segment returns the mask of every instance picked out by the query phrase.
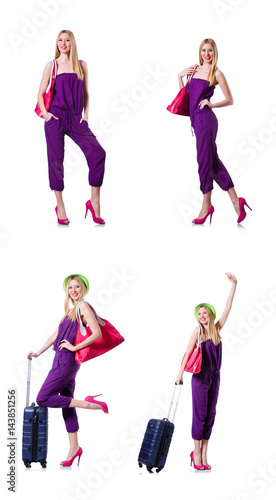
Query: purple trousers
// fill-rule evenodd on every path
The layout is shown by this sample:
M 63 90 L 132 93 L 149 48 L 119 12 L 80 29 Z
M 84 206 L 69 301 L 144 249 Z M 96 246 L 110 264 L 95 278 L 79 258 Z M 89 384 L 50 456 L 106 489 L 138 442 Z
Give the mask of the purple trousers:
M 66 354 L 58 353 L 55 357 L 52 368 L 49 372 L 37 396 L 37 403 L 39 406 L 43 406 L 55 408 L 62 408 L 63 417 L 64 419 L 67 432 L 72 433 L 79 429 L 77 414 L 75 408 L 68 408 L 74 395 L 75 383 L 75 378 L 77 373 L 80 368 L 80 365 L 71 361 L 68 364 L 68 358 Z
M 209 440 L 215 419 L 216 411 L 216 406 L 218 398 L 220 381 L 220 371 L 204 371 L 204 370 L 199 373 L 192 376 L 192 391 L 193 409 L 192 432 L 192 438 L 198 440 L 204 439 Z
M 106 154 L 104 150 L 97 140 L 95 136 L 89 128 L 87 120 L 80 123 L 81 115 L 69 110 L 64 109 L 57 107 L 51 106 L 51 111 L 58 119 L 52 118 L 44 124 L 47 145 L 48 167 L 50 189 L 58 191 L 63 191 L 64 187 L 64 169 L 63 165 L 64 157 L 64 138 L 66 133 L 80 148 L 84 154 L 86 158 L 89 170 L 89 174 L 88 179 L 91 186 L 98 187 L 102 185 L 103 181 L 105 165 L 105 158 Z
M 218 127 L 218 121 L 216 115 L 210 108 L 206 107 L 201 110 L 197 110 L 193 117 L 193 126 L 195 133 L 196 139 L 198 170 L 200 181 L 200 188 L 203 194 L 205 194 L 213 189 L 213 181 L 216 181 L 219 186 L 225 191 L 234 186 L 233 182 L 227 170 L 219 158 L 217 153 L 216 138 Z

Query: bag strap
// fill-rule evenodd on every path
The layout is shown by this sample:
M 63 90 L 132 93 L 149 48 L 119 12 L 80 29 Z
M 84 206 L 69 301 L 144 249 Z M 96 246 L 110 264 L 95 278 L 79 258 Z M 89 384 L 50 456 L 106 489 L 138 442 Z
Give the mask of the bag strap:
M 56 60 L 52 60 L 52 65 L 51 72 L 48 85 L 45 92 L 49 92 L 49 90 L 53 81 L 54 81 L 57 73 L 57 65 Z
M 200 346 L 200 341 L 203 336 L 203 333 L 201 325 L 199 325 L 198 330 L 198 337 L 197 346 Z
M 86 335 L 86 331 L 85 327 L 82 322 L 80 315 L 79 306 L 81 302 L 85 302 L 89 305 L 93 312 L 99 325 L 104 326 L 105 326 L 105 323 L 103 319 L 99 316 L 98 315 L 92 305 L 87 302 L 83 300 L 79 302 L 76 307 L 76 314 L 78 322 L 79 322 L 81 334 L 84 336 Z
M 188 76 L 187 74 L 187 83 L 189 83 L 193 77 L 195 75 L 193 74 L 192 74 Z M 195 64 L 193 69 L 196 69 L 199 65 L 200 64 Z

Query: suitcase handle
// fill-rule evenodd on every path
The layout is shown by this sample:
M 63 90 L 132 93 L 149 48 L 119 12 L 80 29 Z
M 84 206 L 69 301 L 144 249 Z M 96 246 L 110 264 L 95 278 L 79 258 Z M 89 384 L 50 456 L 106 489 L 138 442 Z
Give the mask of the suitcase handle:
M 183 384 L 183 379 L 182 381 L 181 379 L 180 384 L 176 384 L 176 381 L 175 384 L 173 395 L 171 402 L 169 411 L 167 419 L 169 420 L 170 415 L 172 408 L 175 396 L 175 393 L 177 389 L 178 386 L 179 388 L 177 399 L 175 405 L 173 416 L 171 421 L 173 424 L 175 416 L 177 409 L 180 396 L 181 391 Z
M 28 359 L 28 367 L 27 382 L 27 386 L 26 403 L 26 407 L 30 406 L 29 405 L 30 397 L 30 389 L 31 371 L 31 362 L 32 358 L 29 354 Z

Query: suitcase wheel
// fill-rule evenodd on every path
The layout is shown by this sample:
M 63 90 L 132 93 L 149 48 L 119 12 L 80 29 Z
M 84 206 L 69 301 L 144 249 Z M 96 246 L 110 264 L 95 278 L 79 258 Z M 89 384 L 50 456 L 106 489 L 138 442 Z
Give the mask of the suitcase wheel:
M 164 468 L 162 467 L 158 468 L 156 470 L 157 474 L 158 473 Z
M 142 468 L 143 464 L 140 462 L 138 462 L 139 467 Z
M 148 464 L 147 469 L 149 473 L 153 473 L 152 468 L 153 467 L 149 465 Z
M 47 466 L 47 461 L 45 460 L 46 461 L 41 461 L 41 464 L 42 468 L 46 468 Z
M 31 468 L 31 463 L 28 461 L 24 461 L 24 466 L 25 464 L 26 468 Z

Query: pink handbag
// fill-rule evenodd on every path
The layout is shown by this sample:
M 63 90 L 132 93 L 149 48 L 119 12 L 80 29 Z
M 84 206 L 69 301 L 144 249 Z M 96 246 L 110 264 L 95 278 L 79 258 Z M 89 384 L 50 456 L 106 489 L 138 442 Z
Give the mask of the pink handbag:
M 201 341 L 202 339 L 202 328 L 200 327 L 199 326 L 198 339 L 197 343 L 188 360 L 184 369 L 184 371 L 186 371 L 192 373 L 198 373 L 201 371 L 202 357 Z M 184 358 L 186 353 L 185 353 L 182 359 L 182 363 Z
M 55 59 L 54 61 L 53 59 L 52 64 L 51 74 L 50 76 L 49 83 L 45 92 L 43 96 L 46 110 L 48 111 L 53 98 L 53 90 L 55 77 L 57 72 L 57 67 Z M 37 104 L 34 111 L 39 117 L 44 118 L 41 111 L 39 104 L 37 102 Z
M 166 109 L 172 113 L 184 116 L 190 116 L 189 105 L 189 84 L 193 76 L 194 75 L 190 75 L 187 80 L 187 82 L 185 86 L 181 89 L 175 98 L 172 102 Z M 195 66 L 194 64 L 194 70 L 198 65 L 197 63 Z
M 80 364 L 84 362 L 99 356 L 105 353 L 114 348 L 120 344 L 125 340 L 116 329 L 110 322 L 98 316 L 92 306 L 88 304 L 91 308 L 99 324 L 101 331 L 102 335 L 101 339 L 95 341 L 88 346 L 82 349 L 75 351 L 75 359 L 76 363 Z M 77 306 L 77 317 L 79 325 L 75 338 L 75 345 L 77 345 L 85 340 L 92 335 L 92 332 L 88 325 L 86 328 L 82 323 L 79 312 L 79 308 Z

